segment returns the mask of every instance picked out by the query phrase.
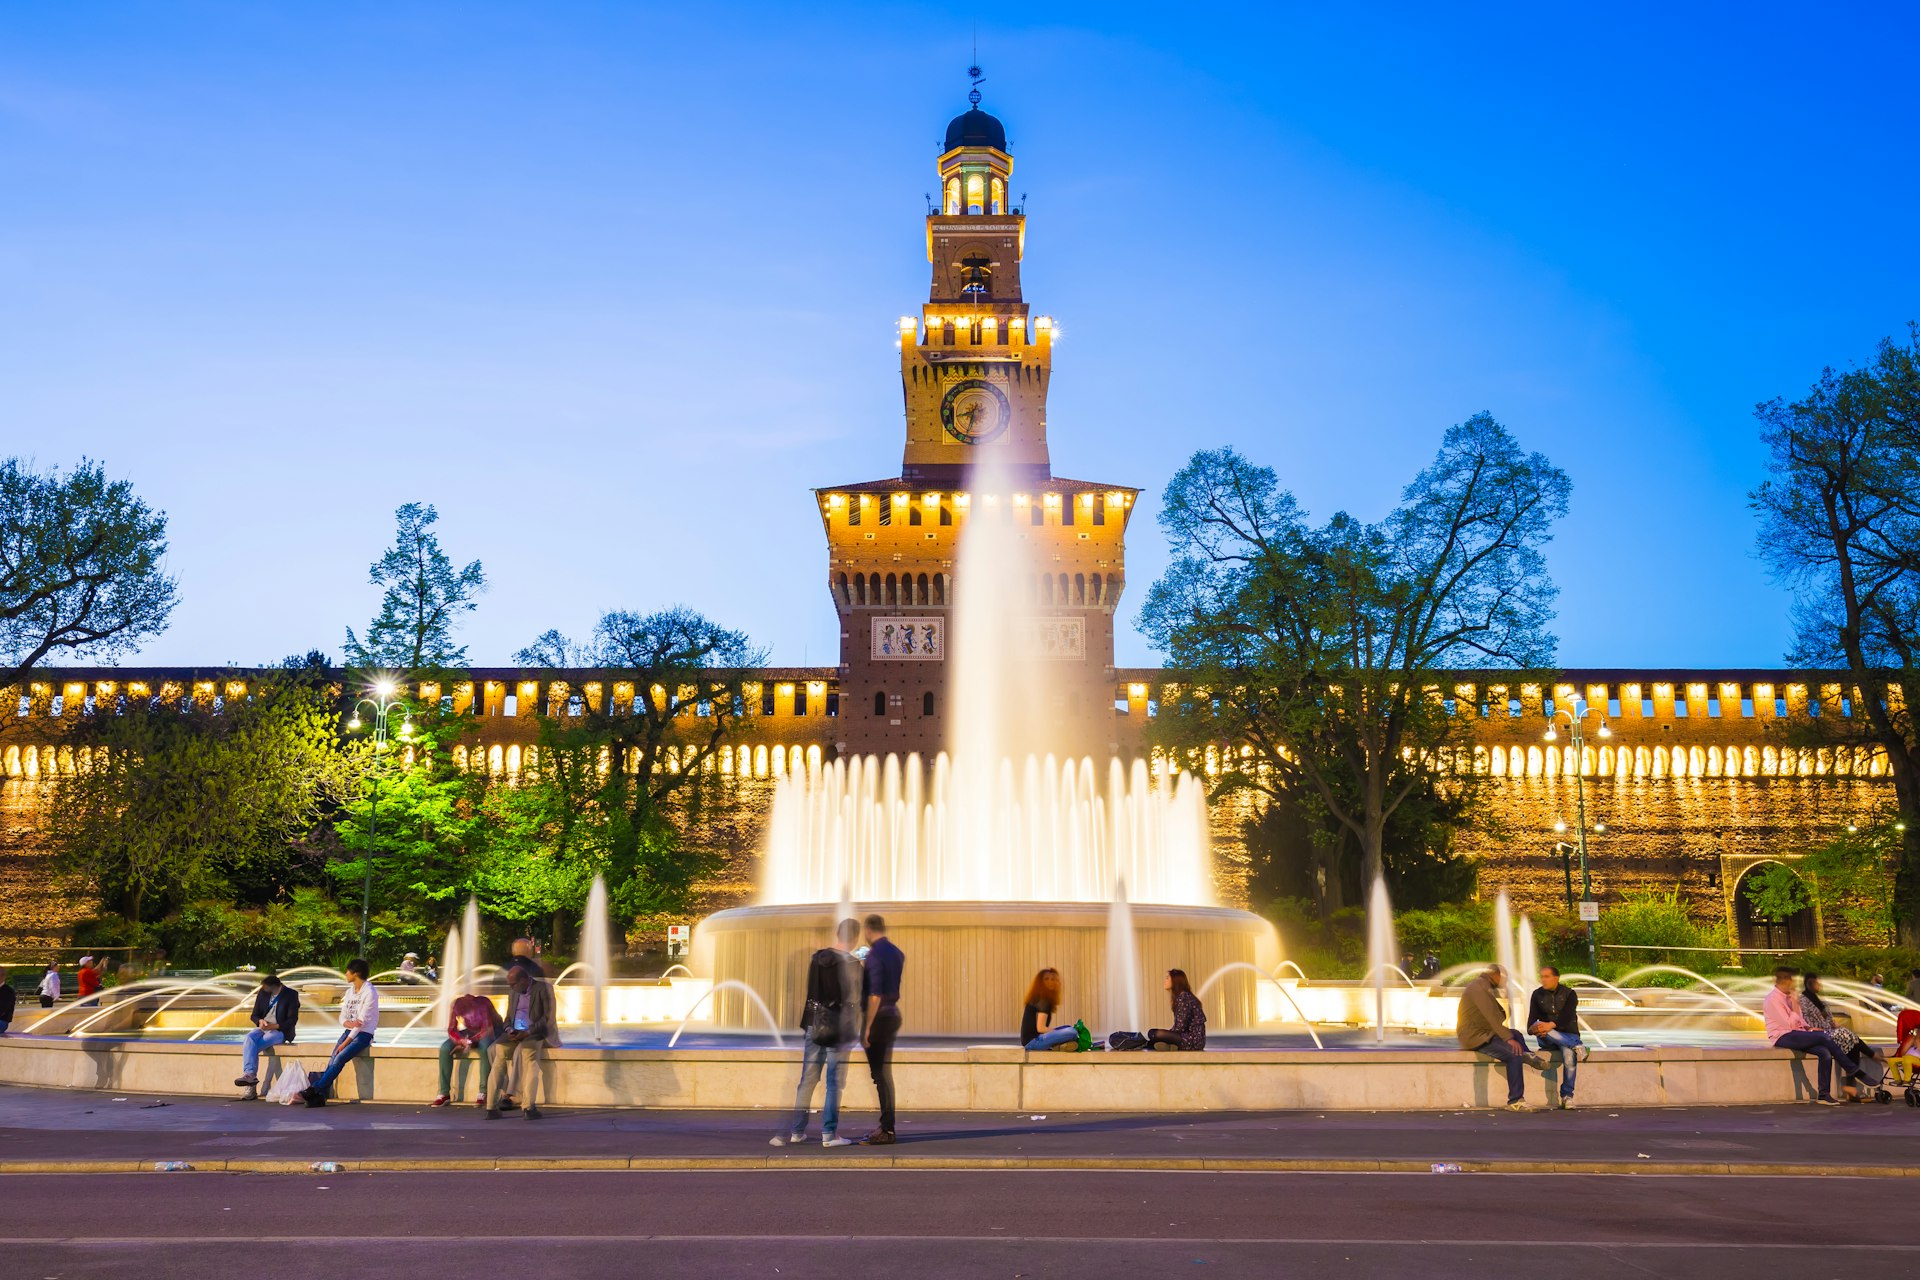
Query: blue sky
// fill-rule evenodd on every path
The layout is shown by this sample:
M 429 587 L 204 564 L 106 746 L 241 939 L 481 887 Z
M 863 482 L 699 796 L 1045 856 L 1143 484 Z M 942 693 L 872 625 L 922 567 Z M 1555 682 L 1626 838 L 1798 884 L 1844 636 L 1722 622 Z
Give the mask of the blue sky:
M 497 662 L 547 627 L 584 632 L 600 610 L 687 603 L 750 632 L 782 663 L 831 662 L 838 641 L 809 486 L 896 473 L 902 429 L 893 321 L 925 297 L 921 218 L 941 128 L 963 104 L 971 32 L 954 7 L 176 3 L 6 6 L 0 17 L 0 449 L 59 466 L 92 455 L 169 512 L 182 607 L 142 656 L 157 663 L 257 662 L 340 641 L 377 603 L 364 578 L 402 501 L 434 502 L 450 552 L 484 561 L 495 585 L 464 631 L 474 661 Z M 1006 121 L 1028 210 L 1027 297 L 1063 326 L 1049 416 L 1057 472 L 1147 489 L 1132 529 L 1120 662 L 1153 660 L 1129 625 L 1165 551 L 1152 517 L 1163 482 L 1193 449 L 1227 443 L 1274 466 L 1313 512 L 1379 516 L 1451 424 L 1485 408 L 1572 474 L 1574 507 L 1551 548 L 1566 665 L 1770 665 L 1787 645 L 1786 602 L 1757 566 L 1745 497 L 1762 465 L 1750 412 L 1920 318 L 1912 53 L 1920 27 L 1911 7 L 1673 6 L 1441 15 L 1428 6 L 1139 7 L 980 7 L 986 105 Z

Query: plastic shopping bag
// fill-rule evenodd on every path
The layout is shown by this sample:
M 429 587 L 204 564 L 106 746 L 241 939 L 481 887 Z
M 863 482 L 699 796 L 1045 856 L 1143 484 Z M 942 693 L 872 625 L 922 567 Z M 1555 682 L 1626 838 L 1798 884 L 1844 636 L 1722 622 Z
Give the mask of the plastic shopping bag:
M 298 1062 L 288 1062 L 266 1095 L 270 1100 L 284 1105 L 291 1105 L 302 1101 L 301 1094 L 310 1086 L 307 1070 Z

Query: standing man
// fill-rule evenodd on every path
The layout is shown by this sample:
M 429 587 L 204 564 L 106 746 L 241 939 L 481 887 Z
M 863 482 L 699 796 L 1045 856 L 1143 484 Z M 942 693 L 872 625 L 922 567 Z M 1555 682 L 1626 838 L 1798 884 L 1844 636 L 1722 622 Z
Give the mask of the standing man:
M 1582 1041 L 1579 1030 L 1576 991 L 1561 982 L 1558 968 L 1544 965 L 1539 974 L 1541 984 L 1531 995 L 1527 1020 L 1528 1030 L 1536 1036 L 1542 1052 L 1559 1055 L 1561 1063 L 1559 1104 L 1562 1109 L 1572 1108 L 1578 1062 L 1585 1060 L 1589 1053 Z M 1553 1098 L 1550 1092 L 1547 1100 L 1551 1106 Z
M 861 964 L 850 954 L 861 933 L 860 921 L 850 918 L 838 923 L 832 944 L 815 952 L 809 964 L 805 1002 L 800 1025 L 804 1041 L 802 1069 L 788 1131 L 770 1138 L 770 1146 L 798 1145 L 806 1139 L 807 1116 L 814 1088 L 825 1067 L 825 1086 L 822 1129 L 824 1147 L 853 1145 L 852 1141 L 838 1136 L 837 1129 L 845 1063 L 849 1047 L 858 1034 L 862 980 Z
M 1463 991 L 1459 1004 L 1456 1027 L 1458 1042 L 1465 1049 L 1491 1057 L 1505 1066 L 1508 1088 L 1507 1110 L 1528 1111 L 1524 1099 L 1524 1068 L 1530 1065 L 1542 1070 L 1547 1062 L 1540 1054 L 1529 1054 L 1519 1033 L 1507 1025 L 1506 1014 L 1496 994 L 1504 984 L 1504 969 L 1497 962 L 1475 977 Z
M 894 1086 L 891 1071 L 893 1049 L 902 1021 L 898 1005 L 904 962 L 904 953 L 887 938 L 884 918 L 876 913 L 864 917 L 865 935 L 869 948 L 864 964 L 864 990 L 865 1021 L 862 1042 L 879 1101 L 879 1127 L 864 1139 L 866 1145 L 893 1145 L 896 1141 L 895 1130 L 896 1118 Z
M 348 962 L 346 969 L 349 985 L 342 997 L 340 1008 L 341 1035 L 334 1046 L 327 1066 L 301 1095 L 308 1107 L 318 1107 L 326 1105 L 332 1085 L 346 1063 L 368 1050 L 379 1022 L 379 1002 L 377 990 L 369 980 L 370 966 L 364 958 L 356 957 Z
M 1838 1065 L 1844 1081 L 1855 1074 L 1854 1067 L 1825 1032 L 1812 1029 L 1803 1018 L 1799 999 L 1795 992 L 1796 969 L 1782 965 L 1775 970 L 1775 984 L 1764 999 L 1763 1014 L 1767 1039 L 1777 1048 L 1814 1055 L 1818 1061 L 1816 1103 L 1823 1105 L 1842 1105 L 1831 1093 L 1833 1069 Z
M 77 997 L 83 1000 L 98 993 L 103 985 L 104 971 L 104 963 L 89 955 L 81 959 L 77 973 Z
M 243 1039 L 243 1070 L 235 1084 L 246 1089 L 244 1100 L 257 1098 L 259 1056 L 265 1047 L 293 1043 L 300 1009 L 298 990 L 286 985 L 276 974 L 269 973 L 263 978 L 254 998 L 251 1015 L 252 1028 Z
M 0 1035 L 5 1035 L 16 1014 L 17 994 L 11 984 L 10 973 L 6 968 L 0 968 Z
M 499 1094 L 503 1091 L 510 1069 L 518 1078 L 525 1095 L 524 1114 L 529 1121 L 541 1118 L 538 1104 L 543 1056 L 555 1022 L 555 1003 L 551 985 L 531 976 L 527 968 L 515 964 L 508 969 L 509 995 L 504 1021 L 506 1030 L 492 1047 L 493 1060 L 486 1115 L 490 1121 L 500 1118 Z

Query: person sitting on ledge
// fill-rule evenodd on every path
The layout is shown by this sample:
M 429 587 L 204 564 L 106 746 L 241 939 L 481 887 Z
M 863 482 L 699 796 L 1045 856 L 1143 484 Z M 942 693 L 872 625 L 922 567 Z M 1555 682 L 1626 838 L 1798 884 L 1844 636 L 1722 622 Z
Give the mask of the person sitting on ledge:
M 269 973 L 263 978 L 254 998 L 250 1019 L 253 1025 L 243 1040 L 242 1073 L 234 1083 L 247 1091 L 245 1097 L 251 1099 L 257 1097 L 259 1058 L 262 1050 L 271 1046 L 293 1043 L 300 1010 L 299 991 L 287 985 L 275 974 Z
M 342 1032 L 333 1049 L 327 1066 L 300 1095 L 309 1107 L 325 1106 L 334 1081 L 349 1061 L 368 1050 L 378 1025 L 379 1000 L 376 988 L 369 980 L 370 966 L 364 958 L 356 957 L 348 962 L 346 969 L 349 984 L 342 996 L 339 1013 Z
M 1505 1066 L 1508 1087 L 1507 1110 L 1524 1111 L 1529 1109 L 1524 1100 L 1524 1071 L 1527 1066 L 1544 1069 L 1548 1061 L 1543 1055 L 1528 1052 L 1519 1032 L 1507 1025 L 1506 1013 L 1497 994 L 1505 983 L 1505 970 L 1497 963 L 1489 966 L 1472 980 L 1463 991 L 1459 1003 L 1456 1024 L 1457 1039 L 1462 1048 L 1494 1058 Z
M 1167 1045 L 1180 1050 L 1198 1051 L 1205 1049 L 1207 1020 L 1203 1006 L 1192 990 L 1186 974 L 1182 969 L 1170 969 L 1163 988 L 1170 993 L 1173 1023 L 1170 1029 L 1150 1029 L 1147 1034 L 1150 1046 Z
M 1023 1011 L 1020 1035 L 1021 1042 L 1027 1051 L 1040 1051 L 1078 1045 L 1078 1033 L 1073 1024 L 1057 1025 L 1057 1012 L 1063 999 L 1063 981 L 1055 968 L 1044 968 L 1037 973 L 1030 986 Z
M 1577 995 L 1574 990 L 1561 982 L 1559 970 L 1551 965 L 1540 968 L 1540 985 L 1531 995 L 1528 1013 L 1528 1030 L 1536 1036 L 1542 1053 L 1557 1053 L 1562 1064 L 1559 1086 L 1559 1104 L 1563 1109 L 1572 1108 L 1578 1063 L 1589 1056 L 1579 1030 Z
M 556 1003 L 551 984 L 535 978 L 527 967 L 512 965 L 507 972 L 510 993 L 503 1022 L 505 1028 L 491 1049 L 493 1057 L 485 1118 L 496 1121 L 501 1115 L 501 1097 L 510 1072 L 516 1077 L 525 1095 L 523 1114 L 528 1121 L 542 1118 L 538 1105 L 544 1056 L 556 1022 Z
M 472 1051 L 478 1059 L 478 1082 L 474 1101 L 476 1106 L 485 1106 L 491 1067 L 491 1049 L 503 1030 L 501 1018 L 492 1001 L 483 995 L 470 991 L 452 1000 L 446 1035 L 439 1050 L 439 1088 L 431 1106 L 437 1108 L 451 1105 L 454 1059 Z
M 1817 1060 L 1817 1095 L 1813 1102 L 1822 1105 L 1842 1105 L 1831 1093 L 1833 1068 L 1838 1064 L 1844 1080 L 1854 1074 L 1853 1068 L 1830 1036 L 1809 1026 L 1802 1015 L 1800 1002 L 1793 987 L 1798 971 L 1787 965 L 1775 969 L 1775 986 L 1765 997 L 1763 1013 L 1767 1039 L 1774 1047 L 1814 1055 Z

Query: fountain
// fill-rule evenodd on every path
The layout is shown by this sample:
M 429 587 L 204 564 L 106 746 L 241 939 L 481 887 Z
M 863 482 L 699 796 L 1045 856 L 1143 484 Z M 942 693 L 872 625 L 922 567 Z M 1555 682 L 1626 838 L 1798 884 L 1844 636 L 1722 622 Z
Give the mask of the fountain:
M 1519 972 L 1513 975 L 1518 990 L 1526 990 L 1539 979 L 1540 961 L 1530 916 L 1523 912 L 1520 917 L 1517 933 L 1516 958 Z M 1528 1007 L 1524 1004 L 1509 1011 L 1515 1027 L 1525 1031 L 1524 1022 Z
M 596 873 L 590 887 L 582 930 L 579 960 L 586 965 L 591 978 L 593 990 L 591 1017 L 594 1043 L 605 1043 L 604 1022 L 606 1014 L 606 990 L 610 976 L 611 954 L 609 934 L 607 891 L 603 876 Z
M 1373 983 L 1376 1043 L 1385 1041 L 1386 1001 L 1385 991 L 1387 971 L 1395 967 L 1398 953 L 1389 898 L 1383 876 L 1375 876 L 1368 908 L 1368 975 Z
M 1144 1016 L 1137 988 L 1143 976 L 1175 968 L 1207 974 L 1239 961 L 1269 969 L 1279 961 L 1277 935 L 1264 919 L 1216 904 L 1204 785 L 1173 768 L 1156 777 L 1145 759 L 1096 761 L 1081 751 L 1098 720 L 1059 716 L 1047 659 L 1035 643 L 1042 619 L 1011 584 L 1037 581 L 1032 525 L 1012 518 L 1015 492 L 1029 487 L 990 458 L 972 466 L 957 547 L 947 684 L 948 748 L 929 761 L 916 754 L 798 763 L 776 781 L 756 904 L 708 916 L 695 931 L 693 968 L 717 981 L 714 1018 L 720 1026 L 749 1026 L 753 1012 L 728 981 L 753 988 L 778 1009 L 798 1012 L 803 956 L 825 941 L 838 903 L 855 901 L 884 917 L 907 956 L 902 1002 L 912 1034 L 1012 1034 L 1022 991 L 1035 970 L 1052 965 L 1078 990 L 1109 993 L 1102 1016 L 1128 1023 Z M 1255 985 L 1233 969 L 1208 1017 L 1217 1031 L 1253 1025 Z M 1131 924 L 1131 947 L 1115 930 L 1121 920 Z
M 1509 1023 L 1514 1024 L 1524 1017 L 1525 1005 L 1521 1001 L 1521 988 L 1518 977 L 1515 950 L 1515 938 L 1510 901 L 1506 890 L 1502 888 L 1496 896 L 1494 912 L 1495 958 L 1504 971 L 1506 980 L 1504 993 Z
M 479 909 L 476 897 L 470 896 L 465 908 L 460 929 L 460 970 L 470 990 L 480 968 L 479 956 L 481 944 L 481 935 Z
M 1124 876 L 1116 880 L 1108 915 L 1105 1001 L 1102 1012 L 1108 1031 L 1123 1030 L 1144 1031 L 1146 1027 L 1141 987 L 1141 975 L 1137 945 Z

